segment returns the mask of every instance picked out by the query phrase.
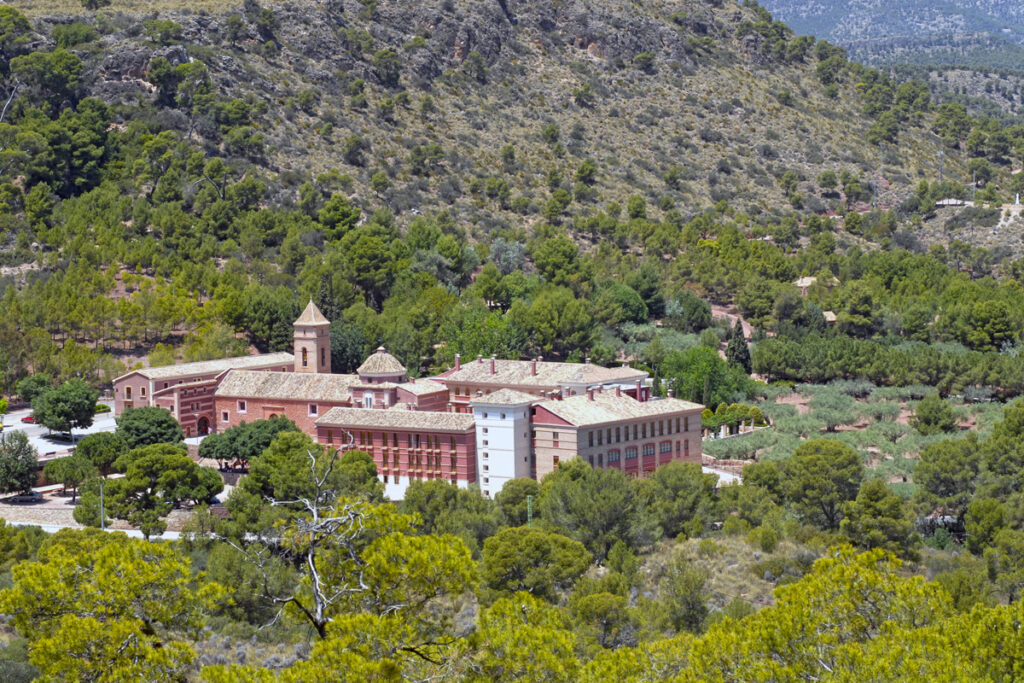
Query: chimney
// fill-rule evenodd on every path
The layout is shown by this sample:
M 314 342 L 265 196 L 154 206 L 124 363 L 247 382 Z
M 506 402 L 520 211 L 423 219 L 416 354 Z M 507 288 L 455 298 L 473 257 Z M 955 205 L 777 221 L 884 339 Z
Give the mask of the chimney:
M 621 397 L 621 387 L 620 385 L 616 385 L 616 397 Z
M 483 361 L 482 354 L 478 354 L 477 359 L 478 363 L 481 364 L 482 364 Z
M 590 401 L 594 401 L 594 389 L 592 388 L 588 388 L 587 393 L 589 402 Z
M 585 364 L 589 365 L 591 363 L 591 359 L 590 357 L 586 357 L 585 360 Z
M 537 360 L 536 358 L 531 360 L 531 374 L 532 376 L 536 376 L 537 372 Z
M 674 397 L 674 393 L 672 389 L 669 389 L 667 392 L 667 396 L 668 398 L 672 398 Z
M 496 355 L 492 355 L 490 362 L 490 374 L 492 375 L 496 374 Z
M 483 396 L 483 391 L 481 390 L 477 390 L 476 393 L 476 397 L 478 398 L 482 398 Z
M 461 354 L 456 352 L 455 357 L 455 365 L 454 369 L 457 371 L 461 370 Z
M 642 381 L 637 379 L 636 386 L 636 395 L 635 397 L 638 402 L 643 402 L 642 388 Z
M 414 382 L 415 384 L 415 377 L 409 377 L 409 383 L 413 384 Z

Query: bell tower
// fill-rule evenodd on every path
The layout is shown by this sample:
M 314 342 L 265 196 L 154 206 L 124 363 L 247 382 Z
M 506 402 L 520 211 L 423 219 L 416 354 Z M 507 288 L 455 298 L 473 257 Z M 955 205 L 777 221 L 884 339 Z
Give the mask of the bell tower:
M 294 323 L 294 372 L 331 374 L 330 344 L 330 323 L 311 300 L 300 316 Z

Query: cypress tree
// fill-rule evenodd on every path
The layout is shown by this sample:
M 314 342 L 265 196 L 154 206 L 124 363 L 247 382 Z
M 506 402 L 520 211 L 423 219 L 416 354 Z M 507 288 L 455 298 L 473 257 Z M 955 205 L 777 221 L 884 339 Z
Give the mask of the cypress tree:
M 743 368 L 748 375 L 751 371 L 751 357 L 749 347 L 744 337 L 741 320 L 737 319 L 736 325 L 726 348 L 726 358 L 729 363 L 737 365 Z

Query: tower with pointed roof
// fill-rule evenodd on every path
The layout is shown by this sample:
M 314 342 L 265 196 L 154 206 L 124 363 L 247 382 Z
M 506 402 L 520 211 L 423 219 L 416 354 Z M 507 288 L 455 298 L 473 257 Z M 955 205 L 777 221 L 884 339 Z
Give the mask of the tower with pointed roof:
M 330 323 L 310 298 L 309 303 L 300 316 L 294 323 L 294 372 L 331 374 L 330 343 Z

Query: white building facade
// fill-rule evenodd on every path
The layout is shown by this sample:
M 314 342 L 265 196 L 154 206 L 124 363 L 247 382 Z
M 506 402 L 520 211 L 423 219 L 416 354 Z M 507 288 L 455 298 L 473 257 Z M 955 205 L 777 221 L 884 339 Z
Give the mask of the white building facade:
M 510 479 L 531 477 L 531 407 L 537 398 L 528 394 L 510 389 L 503 389 L 484 396 L 479 396 L 471 401 L 476 432 L 477 474 L 482 494 L 487 497 L 495 496 Z

